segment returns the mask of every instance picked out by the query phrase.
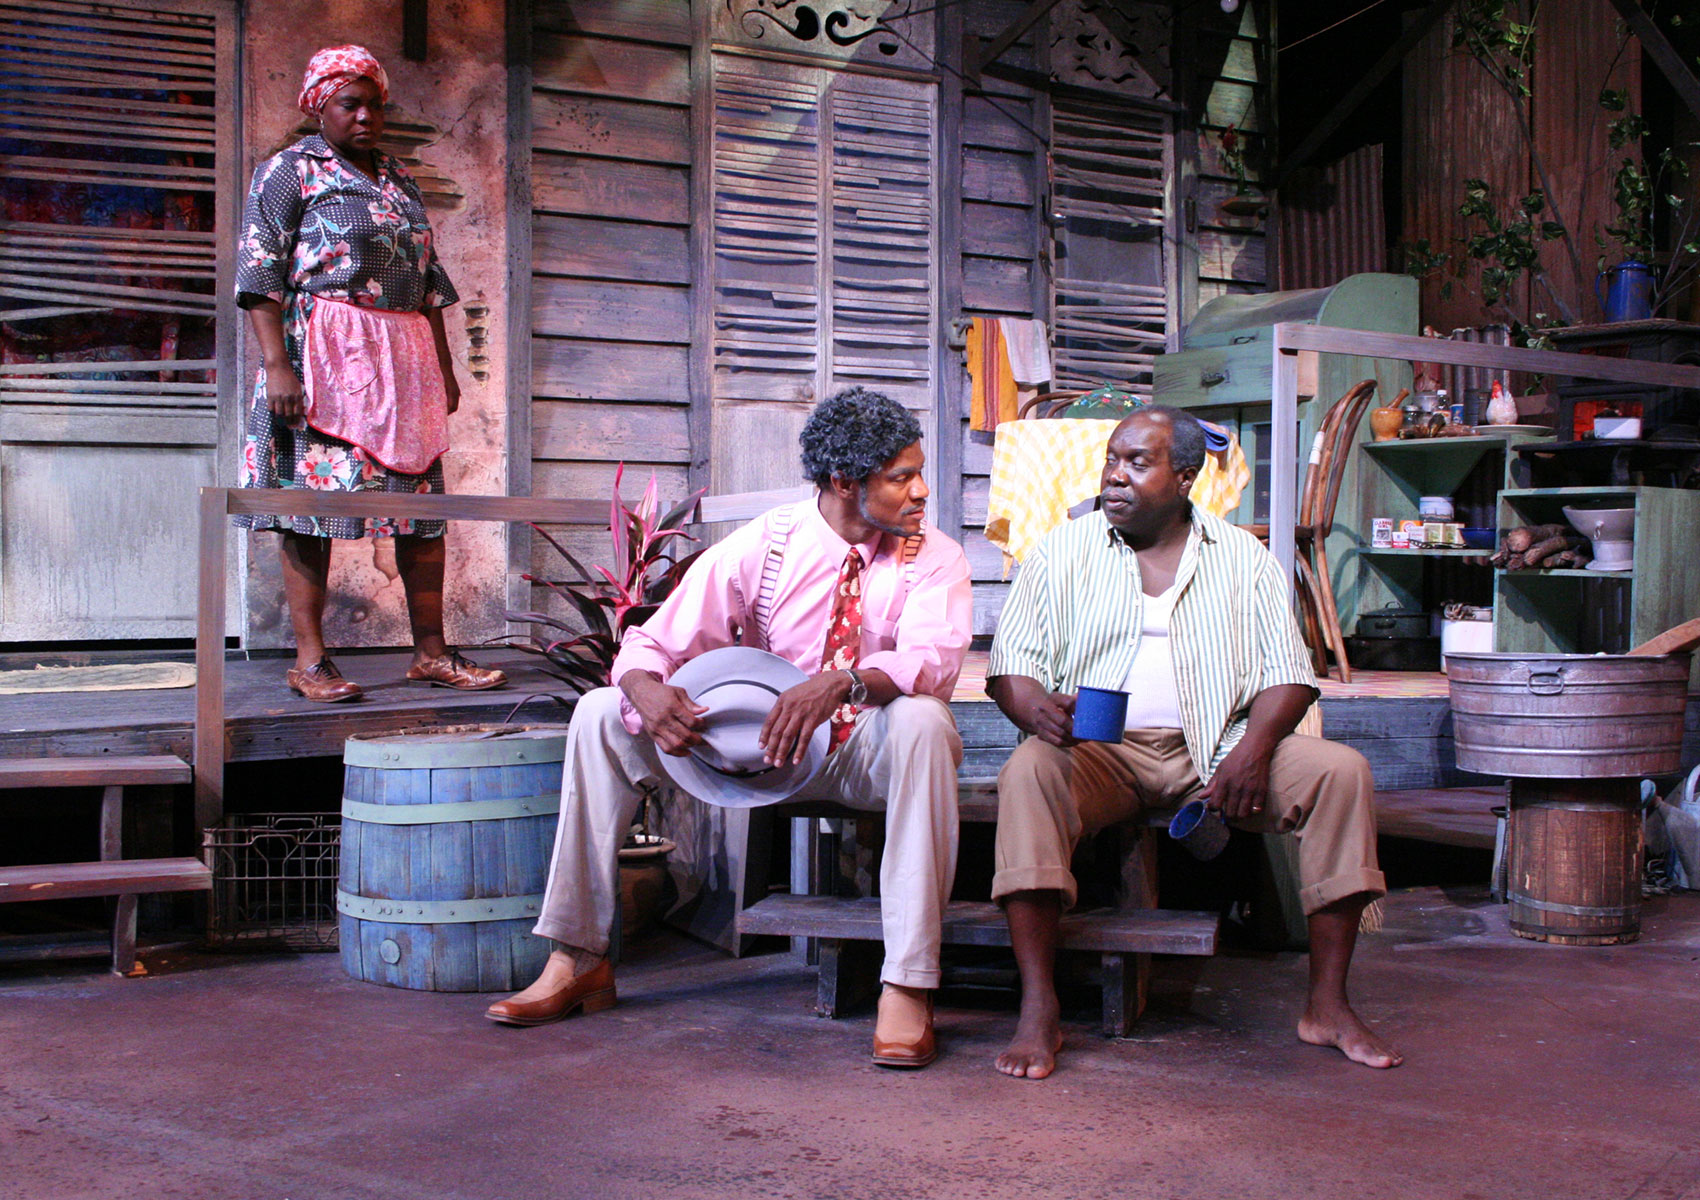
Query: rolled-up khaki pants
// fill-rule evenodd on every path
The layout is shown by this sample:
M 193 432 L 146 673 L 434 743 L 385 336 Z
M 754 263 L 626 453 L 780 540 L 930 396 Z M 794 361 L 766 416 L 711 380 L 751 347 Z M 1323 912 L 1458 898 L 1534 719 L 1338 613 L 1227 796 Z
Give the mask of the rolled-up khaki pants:
M 956 769 L 961 759 L 961 743 L 948 707 L 932 696 L 900 696 L 887 705 L 863 710 L 848 741 L 830 756 L 820 774 L 795 798 L 834 801 L 856 809 L 886 812 L 886 842 L 879 875 L 885 952 L 882 981 L 926 989 L 938 986 L 942 912 L 954 879 L 958 840 Z M 628 733 L 620 718 L 620 691 L 606 687 L 584 695 L 577 704 L 567 735 L 559 825 L 536 934 L 596 954 L 606 953 L 617 904 L 617 856 L 646 784 L 670 785 L 651 739 Z
M 1196 796 L 1204 788 L 1179 730 L 1130 730 L 1120 744 L 1089 742 L 1064 751 L 1033 736 L 1020 744 L 1000 774 L 993 899 L 1028 890 L 1058 890 L 1070 906 L 1078 893 L 1068 863 L 1080 837 L 1137 816 L 1147 806 L 1179 805 Z M 1265 812 L 1232 824 L 1251 831 L 1291 833 L 1298 839 L 1302 907 L 1308 915 L 1340 899 L 1360 894 L 1383 895 L 1387 887 L 1376 858 L 1372 776 L 1367 761 L 1357 751 L 1323 739 L 1294 734 L 1280 742 L 1270 763 L 1270 800 Z

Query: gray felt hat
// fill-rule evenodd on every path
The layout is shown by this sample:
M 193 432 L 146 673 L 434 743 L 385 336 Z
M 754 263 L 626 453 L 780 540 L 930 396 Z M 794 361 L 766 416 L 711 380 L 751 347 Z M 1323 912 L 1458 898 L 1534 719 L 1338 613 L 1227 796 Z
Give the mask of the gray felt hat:
M 810 736 L 803 762 L 772 767 L 764 762 L 759 740 L 760 729 L 780 694 L 808 678 L 796 665 L 767 651 L 746 647 L 726 647 L 705 652 L 680 667 L 667 682 L 684 689 L 698 705 L 706 706 L 704 743 L 682 756 L 659 754 L 661 765 L 677 787 L 712 805 L 735 808 L 754 807 L 781 802 L 801 790 L 824 765 L 828 752 L 829 724 L 823 722 Z

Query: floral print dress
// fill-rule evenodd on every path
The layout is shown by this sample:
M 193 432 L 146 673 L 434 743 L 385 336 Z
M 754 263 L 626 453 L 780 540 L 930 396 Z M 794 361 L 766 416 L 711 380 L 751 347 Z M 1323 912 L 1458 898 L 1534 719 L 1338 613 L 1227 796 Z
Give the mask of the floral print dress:
M 341 159 L 320 135 L 310 135 L 258 166 L 245 205 L 236 276 L 237 300 L 246 309 L 267 298 L 281 303 L 286 352 L 298 377 L 303 375 L 302 345 L 317 297 L 369 307 L 413 313 L 454 304 L 459 297 L 434 251 L 432 233 L 417 184 L 397 160 L 380 152 L 374 155 L 378 176 L 376 183 Z M 305 487 L 323 491 L 444 492 L 441 460 L 417 476 L 388 471 L 357 446 L 301 424 L 293 427 L 269 411 L 264 366 L 260 367 L 241 449 L 238 486 L 261 488 Z M 338 538 L 406 535 L 441 536 L 444 522 L 360 518 L 239 516 L 236 523 L 253 529 L 286 529 L 308 535 Z

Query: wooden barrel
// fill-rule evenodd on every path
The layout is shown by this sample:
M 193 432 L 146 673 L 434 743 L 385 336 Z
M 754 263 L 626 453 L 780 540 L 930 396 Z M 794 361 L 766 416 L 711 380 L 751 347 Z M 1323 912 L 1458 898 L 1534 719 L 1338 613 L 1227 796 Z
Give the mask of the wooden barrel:
M 1600 945 L 1635 941 L 1639 935 L 1641 896 L 1641 828 L 1638 780 L 1628 779 L 1584 780 L 1535 780 L 1513 779 L 1510 800 L 1510 861 L 1508 895 L 1512 930 L 1523 938 L 1573 945 Z
M 346 743 L 340 878 L 337 900 L 341 951 L 345 968 L 352 977 L 388 986 L 437 991 L 510 991 L 531 983 L 542 968 L 551 943 L 530 933 L 540 909 L 557 821 L 565 744 L 564 730 L 473 725 L 423 733 L 349 738 Z

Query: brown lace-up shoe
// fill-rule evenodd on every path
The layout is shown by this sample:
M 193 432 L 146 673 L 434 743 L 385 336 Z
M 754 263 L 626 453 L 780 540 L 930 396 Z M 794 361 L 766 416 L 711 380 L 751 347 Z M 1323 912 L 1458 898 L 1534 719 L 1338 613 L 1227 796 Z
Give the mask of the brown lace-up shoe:
M 405 677 L 410 682 L 454 688 L 460 690 L 485 690 L 502 686 L 508 678 L 502 670 L 481 668 L 455 651 L 451 651 L 445 655 L 414 664 L 407 669 Z
M 306 668 L 290 668 L 286 674 L 286 681 L 290 689 L 310 701 L 332 703 L 354 699 L 363 695 L 363 689 L 357 684 L 341 676 L 340 672 L 328 656 L 322 656 L 318 662 Z

